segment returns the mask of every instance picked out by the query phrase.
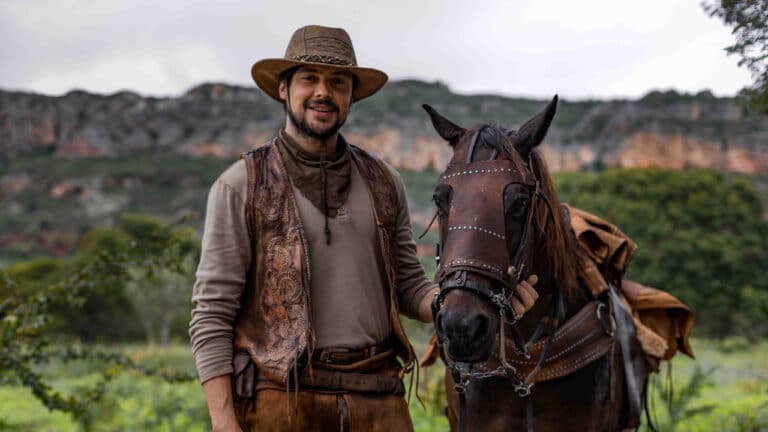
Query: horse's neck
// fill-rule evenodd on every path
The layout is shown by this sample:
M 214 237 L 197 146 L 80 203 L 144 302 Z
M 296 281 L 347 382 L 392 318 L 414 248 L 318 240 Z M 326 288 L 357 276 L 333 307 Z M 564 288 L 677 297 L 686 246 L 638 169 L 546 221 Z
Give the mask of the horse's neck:
M 556 285 L 550 281 L 544 280 L 540 280 L 535 287 L 539 295 L 539 297 L 530 310 L 526 312 L 522 319 L 518 323 L 518 327 L 525 338 L 529 338 L 543 318 L 550 315 L 553 304 L 557 297 L 555 293 Z
M 577 298 L 566 298 L 563 292 L 558 292 L 560 289 L 552 277 L 548 277 L 544 275 L 536 286 L 539 297 L 534 305 L 524 316 L 519 322 L 519 327 L 522 334 L 527 338 L 531 335 L 542 319 L 550 315 L 555 302 L 558 301 L 558 296 L 563 305 L 563 314 L 560 318 L 559 326 L 561 325 L 582 308 L 589 300 L 585 297 L 580 296 Z

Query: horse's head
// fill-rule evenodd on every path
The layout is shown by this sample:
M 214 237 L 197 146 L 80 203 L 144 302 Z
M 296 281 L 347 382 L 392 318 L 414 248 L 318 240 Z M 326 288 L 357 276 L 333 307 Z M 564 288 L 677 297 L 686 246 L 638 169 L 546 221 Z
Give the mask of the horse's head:
M 429 106 L 424 105 L 438 134 L 448 142 L 454 152 L 451 161 L 440 177 L 433 196 L 438 211 L 440 234 L 440 263 L 436 276 L 441 290 L 433 305 L 436 330 L 447 354 L 455 361 L 472 362 L 484 360 L 490 352 L 501 319 L 515 320 L 509 314 L 509 302 L 516 283 L 531 273 L 532 261 L 539 250 L 536 239 L 542 239 L 544 225 L 554 221 L 555 216 L 549 196 L 551 185 L 539 155 L 533 150 L 542 142 L 556 111 L 557 99 L 556 95 L 546 108 L 515 131 L 492 125 L 484 125 L 470 129 L 464 129 L 442 116 Z M 541 174 L 546 175 L 548 183 L 542 187 Z

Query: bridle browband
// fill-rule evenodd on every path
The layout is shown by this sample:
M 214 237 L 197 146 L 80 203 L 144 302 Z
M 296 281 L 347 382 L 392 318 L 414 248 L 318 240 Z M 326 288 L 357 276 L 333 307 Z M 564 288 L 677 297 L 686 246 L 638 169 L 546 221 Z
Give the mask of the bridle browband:
M 525 397 L 530 395 L 535 379 L 547 356 L 560 318 L 563 314 L 563 306 L 559 289 L 555 289 L 550 312 L 537 326 L 529 341 L 525 341 L 516 324 L 519 317 L 515 315 L 510 300 L 516 286 L 523 278 L 525 266 L 525 247 L 535 221 L 535 214 L 539 198 L 545 203 L 551 224 L 555 227 L 555 213 L 549 198 L 542 192 L 540 180 L 536 178 L 529 154 L 527 164 L 531 174 L 528 179 L 518 171 L 505 165 L 495 166 L 487 162 L 483 168 L 472 168 L 471 164 L 478 137 L 477 130 L 471 138 L 464 168 L 458 171 L 452 171 L 450 166 L 440 177 L 441 182 L 464 176 L 508 176 L 516 174 L 523 178 L 508 182 L 520 184 L 528 189 L 530 200 L 523 230 L 514 252 L 510 254 L 509 265 L 505 271 L 498 266 L 470 258 L 457 258 L 443 264 L 440 255 L 441 246 L 438 242 L 436 258 L 440 266 L 436 278 L 439 289 L 432 302 L 433 321 L 437 324 L 437 317 L 447 294 L 455 290 L 467 291 L 487 300 L 497 308 L 499 316 L 499 358 L 501 365 L 494 370 L 486 372 L 473 371 L 470 363 L 451 361 L 442 350 L 443 358 L 452 375 L 460 406 L 459 418 L 461 431 L 466 431 L 465 393 L 471 379 L 503 378 L 509 380 L 518 396 Z M 514 352 L 530 360 L 529 348 L 546 332 L 547 339 L 534 369 L 526 376 L 522 376 L 513 365 L 507 362 L 505 344 L 507 326 L 514 342 Z M 491 226 L 459 224 L 445 227 L 446 238 L 441 240 L 446 242 L 449 233 L 457 231 L 472 231 L 506 241 L 506 233 L 500 233 Z M 466 273 L 479 273 L 499 283 L 500 291 L 469 277 Z M 435 325 L 438 344 L 441 348 L 446 338 L 442 327 Z M 528 428 L 532 431 L 532 405 L 528 398 Z M 495 148 L 490 158 L 495 162 L 499 150 Z

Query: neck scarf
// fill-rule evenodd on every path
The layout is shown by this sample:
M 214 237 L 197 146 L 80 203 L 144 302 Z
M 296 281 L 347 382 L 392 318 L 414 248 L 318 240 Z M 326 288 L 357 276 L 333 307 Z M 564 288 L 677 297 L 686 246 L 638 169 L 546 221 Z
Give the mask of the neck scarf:
M 285 163 L 286 170 L 294 185 L 313 205 L 325 215 L 326 221 L 326 240 L 330 245 L 330 231 L 328 227 L 327 217 L 336 217 L 338 210 L 346 201 L 350 192 L 351 169 L 351 156 L 346 141 L 339 133 L 335 152 L 326 156 L 324 148 L 320 155 L 315 155 L 303 149 L 282 129 L 278 134 L 278 148 Z

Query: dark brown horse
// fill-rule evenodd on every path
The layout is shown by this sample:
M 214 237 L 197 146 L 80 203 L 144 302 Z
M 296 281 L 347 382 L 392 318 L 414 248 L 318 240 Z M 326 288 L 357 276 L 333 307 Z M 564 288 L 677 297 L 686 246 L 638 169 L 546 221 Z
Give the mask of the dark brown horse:
M 436 277 L 441 289 L 433 305 L 435 327 L 446 368 L 449 419 L 453 430 L 488 431 L 526 430 L 547 431 L 615 431 L 637 425 L 646 376 L 642 361 L 630 362 L 639 357 L 631 321 L 613 289 L 602 298 L 593 298 L 579 284 L 577 255 L 582 252 L 571 235 L 542 156 L 535 149 L 542 141 L 556 112 L 557 96 L 546 108 L 516 131 L 489 124 L 466 130 L 425 105 L 436 131 L 453 148 L 453 156 L 434 191 L 434 199 L 438 209 L 440 234 L 439 265 Z M 539 301 L 518 321 L 510 308 L 512 288 L 531 274 L 538 274 Z M 620 275 L 604 275 L 614 285 L 620 284 Z

